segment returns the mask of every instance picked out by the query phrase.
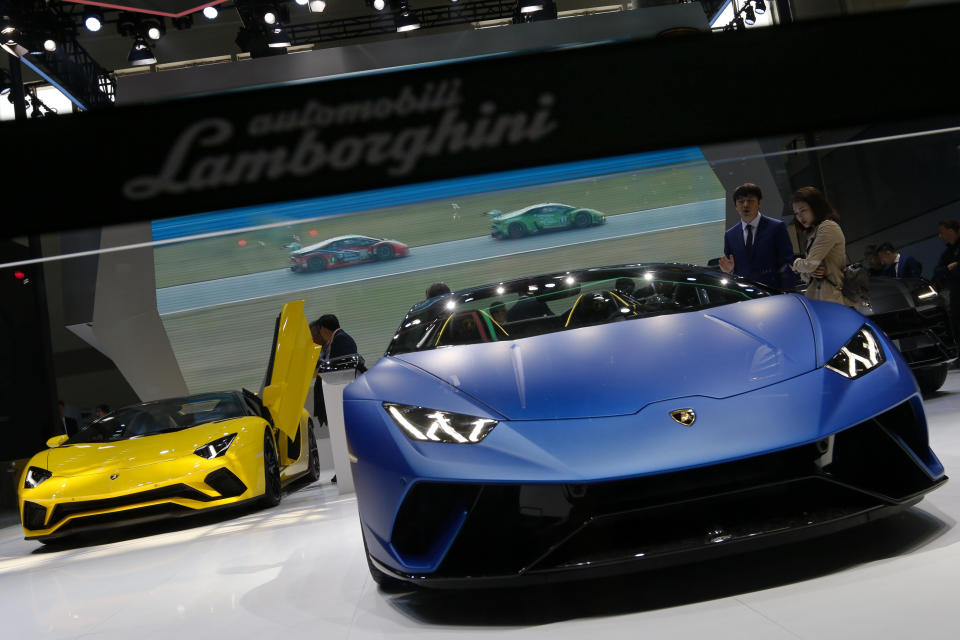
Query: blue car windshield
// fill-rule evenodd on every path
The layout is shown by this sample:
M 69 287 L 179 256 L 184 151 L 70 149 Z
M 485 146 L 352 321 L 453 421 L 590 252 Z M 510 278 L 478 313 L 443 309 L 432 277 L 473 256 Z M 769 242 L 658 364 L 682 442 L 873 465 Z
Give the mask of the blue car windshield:
M 776 294 L 781 291 L 754 282 L 702 267 L 658 264 L 640 264 L 573 271 L 519 279 L 457 291 L 419 303 L 408 312 L 387 349 L 386 356 L 458 345 L 512 340 L 581 327 L 703 309 Z
M 67 440 L 64 444 L 111 442 L 176 431 L 212 422 L 249 415 L 243 400 L 234 392 L 203 394 L 139 404 L 116 410 L 92 422 Z

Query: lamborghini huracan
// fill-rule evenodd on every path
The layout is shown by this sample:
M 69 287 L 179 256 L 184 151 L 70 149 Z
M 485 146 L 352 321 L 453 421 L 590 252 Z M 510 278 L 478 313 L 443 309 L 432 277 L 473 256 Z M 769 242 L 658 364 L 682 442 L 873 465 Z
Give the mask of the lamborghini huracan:
M 870 319 L 843 305 L 815 301 L 704 268 L 683 265 L 637 264 L 548 274 L 465 289 L 416 304 L 404 317 L 382 359 L 345 389 L 343 408 L 368 566 L 377 583 L 405 583 L 427 587 L 488 586 L 584 577 L 659 567 L 835 531 L 908 508 L 948 479 L 930 446 L 920 392 L 904 358 Z
M 293 251 L 290 257 L 290 269 L 294 272 L 318 271 L 369 262 L 385 260 L 408 256 L 409 246 L 396 240 L 382 239 L 358 235 L 346 235 L 325 240 Z
M 248 390 L 207 393 L 142 403 L 116 410 L 98 419 L 73 436 L 59 435 L 46 442 L 49 448 L 34 455 L 27 464 L 18 486 L 21 521 L 26 539 L 48 541 L 91 528 L 191 514 L 258 500 L 268 507 L 280 503 L 283 486 L 306 475 L 312 482 L 319 477 L 318 446 L 304 405 L 321 348 L 313 342 L 303 310 L 303 301 L 286 303 L 277 319 L 264 388 L 259 395 Z
M 606 216 L 595 210 L 556 203 L 542 203 L 505 213 L 494 211 L 488 213 L 493 216 L 492 220 L 491 235 L 496 239 L 510 238 L 515 239 L 549 230 L 583 228 L 603 224 Z

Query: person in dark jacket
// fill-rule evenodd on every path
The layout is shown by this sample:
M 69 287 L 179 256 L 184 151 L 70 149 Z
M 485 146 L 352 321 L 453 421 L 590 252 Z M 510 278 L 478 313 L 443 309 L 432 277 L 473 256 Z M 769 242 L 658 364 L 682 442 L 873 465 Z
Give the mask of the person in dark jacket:
M 426 300 L 434 297 L 451 293 L 451 290 L 449 286 L 442 282 L 436 282 L 428 286 L 425 293 Z
M 79 432 L 79 426 L 77 420 L 65 414 L 65 405 L 63 401 L 59 399 L 58 404 L 60 422 L 60 426 L 66 435 L 72 436 Z
M 883 264 L 882 275 L 899 278 L 915 278 L 921 276 L 922 266 L 915 258 L 897 252 L 892 244 L 888 242 L 884 242 L 877 249 L 877 254 L 881 263 Z
M 314 342 L 322 347 L 319 359 L 321 361 L 358 353 L 358 349 L 355 340 L 341 328 L 337 317 L 332 314 L 324 314 L 309 325 Z M 314 413 L 321 424 L 326 424 L 326 414 L 321 384 L 321 377 L 317 376 L 314 389 Z
M 863 264 L 867 267 L 869 276 L 875 276 L 882 275 L 884 266 L 879 257 L 876 245 L 867 245 L 864 250 L 864 255 Z
M 324 314 L 310 325 L 312 335 L 315 343 L 323 346 L 319 359 L 328 360 L 346 355 L 358 353 L 357 345 L 353 338 L 341 328 L 338 318 L 332 314 Z
M 332 314 L 324 314 L 310 324 L 311 334 L 315 343 L 322 346 L 319 361 L 327 360 L 359 353 L 355 340 L 341 328 L 338 318 Z M 314 413 L 321 424 L 327 424 L 327 417 L 322 388 L 322 378 L 318 375 L 315 382 L 314 393 Z M 336 474 L 331 481 L 336 483 Z
M 960 223 L 952 219 L 939 222 L 939 236 L 947 245 L 941 256 L 934 270 L 934 284 L 949 296 L 949 305 L 951 322 L 955 336 L 960 336 Z
M 732 198 L 741 222 L 727 230 L 724 236 L 724 250 L 719 262 L 722 271 L 751 279 L 773 287 L 789 289 L 795 285 L 796 278 L 791 269 L 794 253 L 786 225 L 781 221 L 760 214 L 762 193 L 758 185 L 747 183 L 738 187 L 734 192 Z

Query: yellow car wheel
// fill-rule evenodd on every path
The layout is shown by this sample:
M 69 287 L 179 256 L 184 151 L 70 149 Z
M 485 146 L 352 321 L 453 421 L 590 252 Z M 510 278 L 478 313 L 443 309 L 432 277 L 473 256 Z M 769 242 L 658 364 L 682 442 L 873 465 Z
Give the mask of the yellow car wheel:
M 277 453 L 276 446 L 268 430 L 264 432 L 264 450 L 263 454 L 265 481 L 265 489 L 263 499 L 265 506 L 271 507 L 279 504 L 282 497 L 282 488 L 279 459 Z
M 315 434 L 311 425 L 307 427 L 309 448 L 309 457 L 308 478 L 310 483 L 315 482 L 320 478 L 320 466 L 318 446 Z

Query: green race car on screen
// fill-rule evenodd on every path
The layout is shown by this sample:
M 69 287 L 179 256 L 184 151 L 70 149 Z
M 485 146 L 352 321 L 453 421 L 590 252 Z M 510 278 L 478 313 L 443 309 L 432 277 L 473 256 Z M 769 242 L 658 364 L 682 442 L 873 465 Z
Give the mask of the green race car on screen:
M 493 216 L 491 234 L 495 238 L 518 238 L 548 230 L 582 228 L 603 224 L 606 217 L 596 210 L 555 203 L 541 203 L 506 213 L 497 211 L 489 212 Z

